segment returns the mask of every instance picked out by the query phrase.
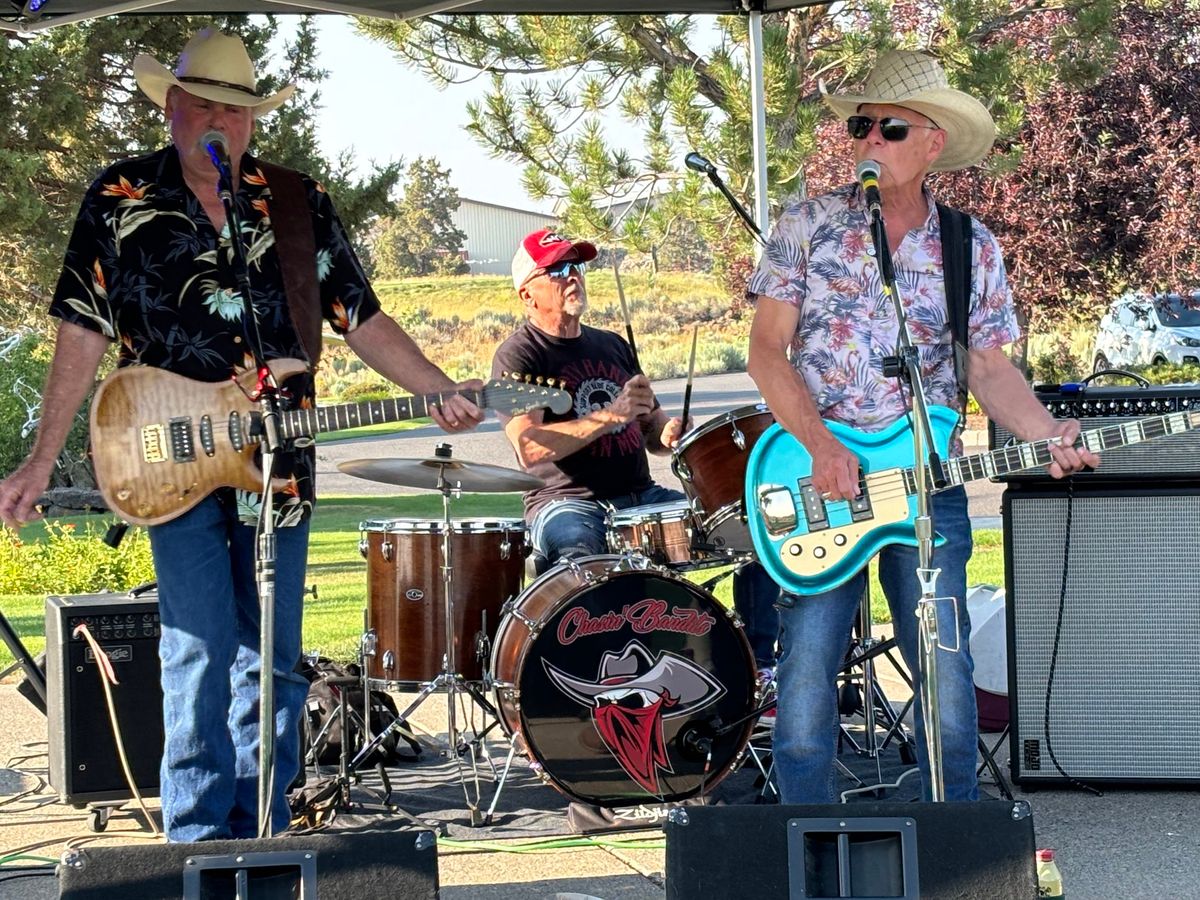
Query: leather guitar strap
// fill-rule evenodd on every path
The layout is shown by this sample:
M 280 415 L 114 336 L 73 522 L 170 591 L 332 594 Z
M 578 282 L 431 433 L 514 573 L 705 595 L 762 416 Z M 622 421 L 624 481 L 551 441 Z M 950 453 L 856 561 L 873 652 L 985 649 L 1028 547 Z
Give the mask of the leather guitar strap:
M 314 234 L 311 214 L 303 182 L 299 174 L 293 170 L 258 160 L 258 164 L 270 187 L 271 195 L 269 206 L 272 229 L 291 319 L 300 341 L 307 355 L 310 369 L 314 374 L 320 357 L 322 320 Z

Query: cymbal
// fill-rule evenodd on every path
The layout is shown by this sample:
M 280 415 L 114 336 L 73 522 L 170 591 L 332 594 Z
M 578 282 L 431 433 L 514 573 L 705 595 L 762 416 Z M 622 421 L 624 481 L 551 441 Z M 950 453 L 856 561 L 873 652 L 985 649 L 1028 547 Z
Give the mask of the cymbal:
M 439 489 L 439 477 L 443 475 L 447 486 L 468 491 L 491 492 L 524 491 L 544 486 L 544 480 L 518 470 L 494 465 L 470 462 L 448 457 L 424 458 L 388 458 L 347 460 L 338 464 L 338 469 L 344 473 L 365 479 L 414 488 Z

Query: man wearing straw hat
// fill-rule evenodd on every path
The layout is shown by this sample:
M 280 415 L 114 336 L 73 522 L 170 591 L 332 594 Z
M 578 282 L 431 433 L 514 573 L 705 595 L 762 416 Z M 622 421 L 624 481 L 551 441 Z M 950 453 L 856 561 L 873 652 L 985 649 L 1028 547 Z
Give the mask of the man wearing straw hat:
M 884 376 L 880 360 L 896 351 L 898 327 L 892 302 L 882 291 L 863 189 L 852 185 L 790 207 L 780 216 L 748 291 L 757 297 L 748 369 L 777 419 L 812 455 L 812 485 L 829 500 L 849 500 L 858 495 L 859 460 L 824 424 L 835 420 L 866 432 L 879 431 L 908 413 L 909 397 L 895 379 Z M 824 95 L 825 101 L 847 125 L 852 158 L 878 162 L 883 217 L 898 287 L 920 355 L 923 381 L 929 403 L 961 409 L 943 273 L 939 217 L 925 178 L 929 172 L 963 169 L 979 163 L 990 150 L 996 129 L 985 106 L 950 86 L 940 64 L 922 52 L 894 51 L 881 56 L 859 95 Z M 782 802 L 832 802 L 838 713 L 835 683 L 865 584 L 866 570 L 826 594 L 783 598 L 778 713 L 774 745 Z M 972 275 L 967 322 L 967 371 L 971 390 L 988 416 L 1026 441 L 1059 437 L 1048 471 L 1057 478 L 1098 461 L 1094 453 L 1071 447 L 1080 430 L 1076 420 L 1054 420 L 1001 349 L 1020 336 L 999 247 L 983 224 L 971 220 Z M 960 653 L 937 651 L 945 800 L 976 800 L 977 716 L 968 643 L 970 628 L 965 606 L 966 564 L 973 548 L 965 493 L 961 486 L 933 495 L 933 527 L 947 539 L 934 553 L 938 596 L 957 598 Z M 892 545 L 880 552 L 880 576 L 902 653 L 910 671 L 918 672 L 917 549 Z M 928 800 L 929 770 L 923 727 L 917 727 L 918 758 Z M 939 611 L 944 635 L 953 631 L 949 608 Z
M 120 365 L 145 364 L 211 383 L 255 364 L 250 342 L 260 342 L 262 359 L 306 358 L 305 346 L 284 288 L 283 258 L 269 214 L 281 192 L 272 193 L 260 163 L 248 152 L 255 121 L 292 96 L 292 84 L 270 96 L 259 96 L 252 62 L 241 40 L 207 27 L 189 40 L 173 72 L 143 53 L 133 65 L 138 85 L 165 113 L 173 143 L 151 155 L 118 163 L 104 172 L 88 190 L 75 224 L 50 312 L 61 320 L 37 440 L 26 462 L 0 484 L 0 519 L 13 529 L 36 517 L 33 501 L 43 491 L 74 416 L 91 387 L 109 342 L 119 342 Z M 254 566 L 261 496 L 222 488 L 176 519 L 149 528 L 158 584 L 166 743 L 161 770 L 163 818 L 169 839 L 187 841 L 257 835 L 259 608 Z M 317 182 L 292 172 L 298 204 L 307 204 L 316 259 L 307 259 L 307 284 L 321 315 L 369 365 L 410 392 L 436 392 L 456 387 L 379 307 L 329 198 Z M 289 823 L 285 790 L 299 769 L 299 719 L 308 689 L 304 678 L 293 672 L 300 654 L 303 583 L 314 489 L 315 452 L 286 446 L 276 457 L 275 474 L 287 481 L 287 489 L 275 497 L 277 550 L 275 615 L 276 755 L 270 831 L 279 831 Z M 245 328 L 244 305 L 214 164 L 205 147 L 219 131 L 227 147 L 233 194 L 239 215 L 257 328 Z M 482 418 L 476 406 L 456 395 L 432 414 L 446 431 L 473 428 Z M 286 381 L 282 387 L 304 403 L 314 400 L 313 378 L 307 373 Z

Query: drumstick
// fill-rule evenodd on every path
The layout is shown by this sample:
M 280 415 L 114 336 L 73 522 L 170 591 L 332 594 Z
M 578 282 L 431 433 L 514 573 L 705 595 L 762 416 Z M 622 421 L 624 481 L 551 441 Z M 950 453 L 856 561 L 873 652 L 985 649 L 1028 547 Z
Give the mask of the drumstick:
M 631 321 L 619 272 L 618 258 L 614 251 L 612 258 L 616 287 L 625 324 L 627 339 L 632 355 L 635 368 L 639 374 L 643 374 L 638 357 Z
M 698 325 L 694 325 L 690 354 L 687 379 L 683 401 L 682 414 L 682 424 L 681 428 L 684 432 L 687 428 L 694 376 L 698 331 Z

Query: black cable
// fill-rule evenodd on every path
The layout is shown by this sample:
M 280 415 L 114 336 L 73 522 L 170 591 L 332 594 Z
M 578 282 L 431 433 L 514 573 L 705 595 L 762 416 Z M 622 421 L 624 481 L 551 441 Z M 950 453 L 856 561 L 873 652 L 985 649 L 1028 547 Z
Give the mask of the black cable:
M 1101 791 L 1069 775 L 1061 766 L 1056 756 L 1051 739 L 1050 718 L 1051 700 L 1060 644 L 1066 597 L 1070 546 L 1074 477 L 1067 477 L 1066 482 L 1067 489 L 1062 568 L 1057 615 L 1047 682 L 1044 707 L 1043 726 L 1049 756 L 1057 772 L 1072 786 L 1090 792 L 1098 797 L 1103 795 Z

